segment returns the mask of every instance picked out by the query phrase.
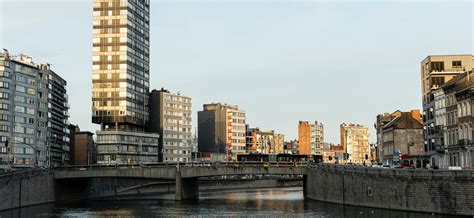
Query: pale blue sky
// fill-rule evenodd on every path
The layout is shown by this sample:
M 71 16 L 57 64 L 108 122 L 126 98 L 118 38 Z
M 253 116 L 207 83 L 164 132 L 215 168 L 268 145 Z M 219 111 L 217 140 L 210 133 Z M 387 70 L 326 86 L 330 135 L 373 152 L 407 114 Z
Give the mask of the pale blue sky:
M 375 141 L 374 121 L 377 114 L 397 110 L 408 110 L 421 107 L 419 62 L 428 54 L 464 54 L 473 52 L 473 1 L 300 1 L 250 1 L 225 0 L 221 1 L 151 1 L 151 88 L 167 88 L 193 97 L 193 120 L 196 127 L 197 111 L 202 109 L 202 103 L 225 102 L 238 105 L 247 111 L 247 122 L 251 125 L 284 133 L 287 139 L 297 138 L 297 125 L 299 120 L 322 121 L 325 125 L 325 141 L 339 143 L 339 124 L 343 122 L 359 123 L 369 127 L 372 141 Z M 91 100 L 92 0 L 76 1 L 0 0 L 1 14 L 0 46 L 8 49 L 12 53 L 24 53 L 33 57 L 35 61 L 51 63 L 54 70 L 68 81 L 68 91 L 71 107 L 71 123 L 79 124 L 82 130 L 95 131 L 99 126 L 91 124 Z

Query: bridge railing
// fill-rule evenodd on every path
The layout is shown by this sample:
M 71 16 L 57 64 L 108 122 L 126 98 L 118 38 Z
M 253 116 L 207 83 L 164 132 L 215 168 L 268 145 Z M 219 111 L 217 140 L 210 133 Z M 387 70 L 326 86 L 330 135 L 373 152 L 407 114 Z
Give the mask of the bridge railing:
M 78 171 L 87 170 L 114 169 L 127 168 L 156 168 L 177 167 L 179 164 L 179 167 L 224 167 L 226 166 L 239 167 L 243 166 L 250 167 L 307 167 L 309 163 L 307 162 L 270 162 L 248 161 L 243 162 L 231 161 L 213 161 L 215 162 L 207 161 L 201 161 L 197 162 L 188 162 L 160 163 L 138 164 L 117 164 L 103 165 L 99 164 L 89 165 L 71 165 L 52 168 L 55 170 L 73 170 L 71 171 L 80 170 Z
M 246 161 L 242 162 L 234 161 L 221 162 L 217 161 L 218 162 L 195 162 L 187 163 L 181 166 L 190 167 L 210 167 L 229 166 L 238 167 L 242 166 L 261 167 L 306 167 L 308 166 L 308 162 L 270 162 L 250 161 Z
M 38 175 L 42 173 L 49 172 L 50 170 L 46 168 L 29 168 L 27 169 L 17 170 L 6 172 L 4 172 L 0 173 L 0 180 L 4 179 L 5 178 L 9 178 L 18 176 L 29 175 Z

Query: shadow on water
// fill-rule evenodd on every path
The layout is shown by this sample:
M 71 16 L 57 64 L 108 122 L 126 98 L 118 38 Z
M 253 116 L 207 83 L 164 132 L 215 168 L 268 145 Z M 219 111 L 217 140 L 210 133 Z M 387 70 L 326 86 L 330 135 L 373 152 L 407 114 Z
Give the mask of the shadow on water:
M 302 188 L 280 188 L 237 190 L 213 191 L 201 192 L 199 199 L 183 201 L 164 200 L 171 196 L 156 195 L 123 197 L 119 199 L 92 200 L 69 204 L 47 204 L 0 212 L 0 218 L 9 217 L 148 217 L 171 216 L 175 217 L 198 216 L 206 217 L 211 216 L 242 217 L 248 216 L 252 217 L 256 216 L 275 217 L 288 216 L 295 217 L 342 217 L 405 218 L 424 217 L 428 218 L 449 217 L 453 216 L 434 215 L 427 213 L 420 213 L 380 209 L 350 206 L 335 204 L 303 199 Z

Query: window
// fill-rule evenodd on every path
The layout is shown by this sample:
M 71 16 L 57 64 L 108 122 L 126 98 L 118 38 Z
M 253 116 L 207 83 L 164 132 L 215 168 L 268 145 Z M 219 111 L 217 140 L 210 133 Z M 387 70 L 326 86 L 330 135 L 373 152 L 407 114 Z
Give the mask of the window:
M 0 114 L 0 120 L 3 121 L 9 121 L 9 115 L 5 114 Z
M 432 77 L 431 82 L 432 83 L 431 86 L 434 87 L 439 87 L 445 83 L 445 78 L 443 77 Z
M 0 132 L 9 132 L 9 126 L 7 125 L 0 125 Z
M 16 85 L 15 89 L 16 87 L 16 91 L 24 93 L 26 92 L 26 88 L 22 86 Z
M 16 75 L 15 80 L 17 80 L 17 81 L 26 83 L 27 79 L 26 81 L 26 77 L 20 75 Z
M 26 128 L 26 133 L 29 134 L 34 134 L 34 129 L 32 128 Z
M 34 115 L 35 113 L 35 109 L 31 108 L 27 108 L 26 113 L 29 114 Z
M 0 110 L 9 110 L 9 104 L 4 103 L 0 103 Z
M 20 126 L 15 126 L 14 128 L 14 132 L 17 133 L 24 133 L 25 132 L 25 128 Z
M 462 66 L 462 62 L 460 61 L 452 61 L 452 67 L 455 68 L 461 68 Z
M 34 105 L 35 104 L 35 100 L 31 98 L 27 98 L 27 103 L 30 104 Z
M 435 71 L 440 72 L 444 71 L 444 62 L 431 62 L 431 71 Z
M 25 123 L 25 119 L 27 119 L 25 117 L 15 116 L 15 122 L 18 123 Z
M 17 96 L 19 95 L 15 96 L 15 100 L 16 102 L 25 103 L 25 97 L 21 96 Z
M 6 71 L 0 71 L 0 77 L 4 77 L 9 78 L 10 76 L 10 72 Z M 5 62 L 8 63 L 10 62 Z
M 25 107 L 17 106 L 15 106 L 15 112 L 25 113 Z
M 36 90 L 32 88 L 28 88 L 27 93 L 33 95 L 37 94 L 36 93 Z
M 9 86 L 9 83 L 7 82 L 0 81 L 0 88 L 7 88 L 8 90 Z
M 0 93 L 0 99 L 9 99 L 9 93 L 1 92 Z

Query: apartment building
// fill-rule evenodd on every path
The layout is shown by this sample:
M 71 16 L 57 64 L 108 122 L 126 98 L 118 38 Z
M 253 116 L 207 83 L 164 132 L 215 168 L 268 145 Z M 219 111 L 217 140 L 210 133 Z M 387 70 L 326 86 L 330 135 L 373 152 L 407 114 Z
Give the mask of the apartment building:
M 69 145 L 69 107 L 65 81 L 51 69 L 49 64 L 40 64 L 34 63 L 32 58 L 23 54 L 12 56 L 5 49 L 0 56 L 0 168 L 4 170 L 14 168 L 25 168 L 37 166 L 44 167 L 60 166 L 68 163 L 70 150 Z
M 473 63 L 474 56 L 471 54 L 467 54 L 463 55 L 431 55 L 422 60 L 420 68 L 421 68 L 422 96 L 424 131 L 425 144 L 424 148 L 427 155 L 432 156 L 436 159 L 437 151 L 435 143 L 440 141 L 439 129 L 441 126 L 436 123 L 435 104 L 435 97 L 433 92 L 447 82 L 451 80 L 458 75 L 464 72 L 472 70 L 474 66 Z M 438 98 L 443 97 L 438 94 Z
M 218 103 L 212 103 L 203 105 L 203 110 L 198 112 L 198 148 L 199 152 L 208 153 L 211 160 L 235 160 L 238 153 L 246 153 L 246 112 L 235 105 L 233 105 Z
M 350 162 L 358 164 L 362 164 L 364 163 L 369 164 L 370 152 L 369 137 L 369 133 L 368 128 L 362 125 L 358 124 L 348 124 L 344 123 L 340 125 L 340 130 L 341 144 L 344 149 L 344 151 L 347 155 L 345 162 Z
M 246 140 L 246 153 L 276 154 L 284 153 L 284 135 L 277 133 L 273 130 L 261 130 L 258 128 L 247 128 L 246 135 L 247 136 Z
M 153 90 L 150 94 L 150 116 L 148 128 L 149 132 L 157 133 L 161 136 L 159 140 L 159 151 L 163 153 L 160 155 L 159 162 L 186 162 L 191 161 L 191 155 L 193 151 L 192 124 L 191 97 L 181 95 L 180 93 L 172 93 L 169 91 L 162 88 L 161 90 Z
M 316 155 L 322 155 L 322 151 L 324 147 L 324 124 L 315 120 L 314 124 L 307 121 L 299 121 L 298 130 L 299 154 Z
M 474 168 L 474 153 L 473 130 L 474 118 L 473 114 L 474 86 L 474 76 L 471 71 L 461 74 L 441 87 L 445 95 L 446 125 L 443 132 L 445 145 L 439 148 L 444 150 L 445 160 L 449 166 L 461 167 L 465 169 L 470 169 Z

